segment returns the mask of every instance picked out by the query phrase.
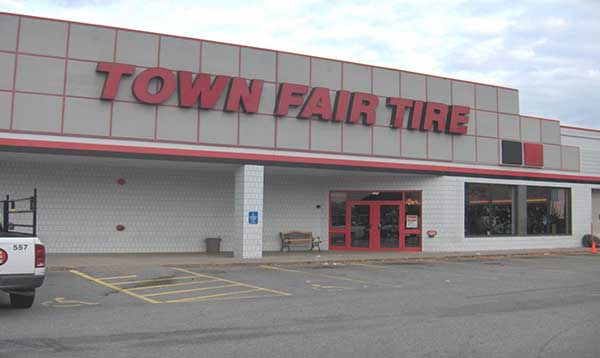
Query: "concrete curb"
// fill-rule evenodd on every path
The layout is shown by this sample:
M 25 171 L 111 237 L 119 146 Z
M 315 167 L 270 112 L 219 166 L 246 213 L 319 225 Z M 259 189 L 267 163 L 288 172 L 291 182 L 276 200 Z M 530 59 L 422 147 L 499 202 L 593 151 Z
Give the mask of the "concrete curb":
M 232 259 L 224 258 L 220 261 L 213 261 L 202 263 L 179 262 L 175 259 L 173 262 L 161 263 L 153 263 L 143 262 L 135 263 L 135 259 L 130 260 L 128 264 L 84 265 L 60 265 L 54 266 L 50 265 L 46 268 L 48 272 L 62 272 L 72 270 L 107 268 L 156 267 L 181 267 L 194 268 L 201 267 L 244 266 L 277 265 L 287 266 L 335 264 L 385 263 L 408 264 L 422 262 L 456 261 L 467 260 L 473 261 L 482 260 L 493 260 L 523 257 L 545 257 L 568 256 L 591 256 L 590 251 L 585 249 L 569 249 L 565 250 L 556 250 L 540 251 L 477 253 L 467 253 L 438 255 L 424 255 L 409 257 L 391 258 L 387 257 L 379 258 L 375 257 L 363 258 L 352 258 L 334 257 L 326 255 L 311 259 L 301 258 L 296 259 L 291 258 L 279 259 L 264 259 L 241 261 L 226 261 Z

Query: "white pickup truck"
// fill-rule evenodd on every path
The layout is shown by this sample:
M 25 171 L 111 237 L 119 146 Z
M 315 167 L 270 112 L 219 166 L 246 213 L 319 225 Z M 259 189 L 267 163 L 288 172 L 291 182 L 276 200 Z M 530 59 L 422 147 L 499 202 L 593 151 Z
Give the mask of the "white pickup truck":
M 35 290 L 43 284 L 45 276 L 45 247 L 37 237 L 36 227 L 37 219 L 37 193 L 35 189 L 32 197 L 17 199 L 12 199 L 8 196 L 0 202 L 0 208 L 2 212 L 0 224 L 0 291 L 7 292 L 10 296 L 11 305 L 15 308 L 30 308 L 35 300 Z M 14 216 L 28 217 L 30 223 L 26 224 L 12 222 Z

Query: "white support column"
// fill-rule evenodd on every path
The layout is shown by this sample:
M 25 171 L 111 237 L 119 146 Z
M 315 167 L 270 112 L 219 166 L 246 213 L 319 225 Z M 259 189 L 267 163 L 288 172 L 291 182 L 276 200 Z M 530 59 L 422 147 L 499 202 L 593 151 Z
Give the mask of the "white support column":
M 263 203 L 264 167 L 259 165 L 242 165 L 235 171 L 234 216 L 234 245 L 233 249 L 235 257 L 248 258 L 261 258 L 263 247 Z M 255 213 L 258 213 L 258 220 L 254 221 Z

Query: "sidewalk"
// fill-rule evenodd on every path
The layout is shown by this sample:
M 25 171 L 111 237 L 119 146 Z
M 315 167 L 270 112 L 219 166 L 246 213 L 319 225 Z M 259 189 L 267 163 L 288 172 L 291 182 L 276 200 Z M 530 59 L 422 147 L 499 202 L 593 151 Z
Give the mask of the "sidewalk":
M 47 260 L 47 267 L 49 271 L 64 271 L 72 269 L 107 267 L 145 267 L 168 266 L 186 267 L 203 266 L 232 265 L 294 264 L 335 264 L 367 262 L 411 262 L 441 260 L 476 259 L 496 259 L 512 257 L 537 256 L 585 255 L 590 253 L 590 249 L 579 248 L 573 249 L 519 250 L 468 252 L 345 252 L 326 251 L 265 252 L 262 259 L 243 259 L 234 257 L 230 254 L 211 255 L 204 253 L 122 254 L 49 254 Z

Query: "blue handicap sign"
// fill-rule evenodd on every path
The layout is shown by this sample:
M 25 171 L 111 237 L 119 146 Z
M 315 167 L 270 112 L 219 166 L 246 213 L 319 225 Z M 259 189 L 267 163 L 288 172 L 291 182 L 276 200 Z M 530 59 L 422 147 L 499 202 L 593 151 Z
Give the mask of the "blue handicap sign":
M 255 225 L 258 224 L 258 211 L 251 211 L 249 212 L 248 213 L 248 220 L 249 224 Z

